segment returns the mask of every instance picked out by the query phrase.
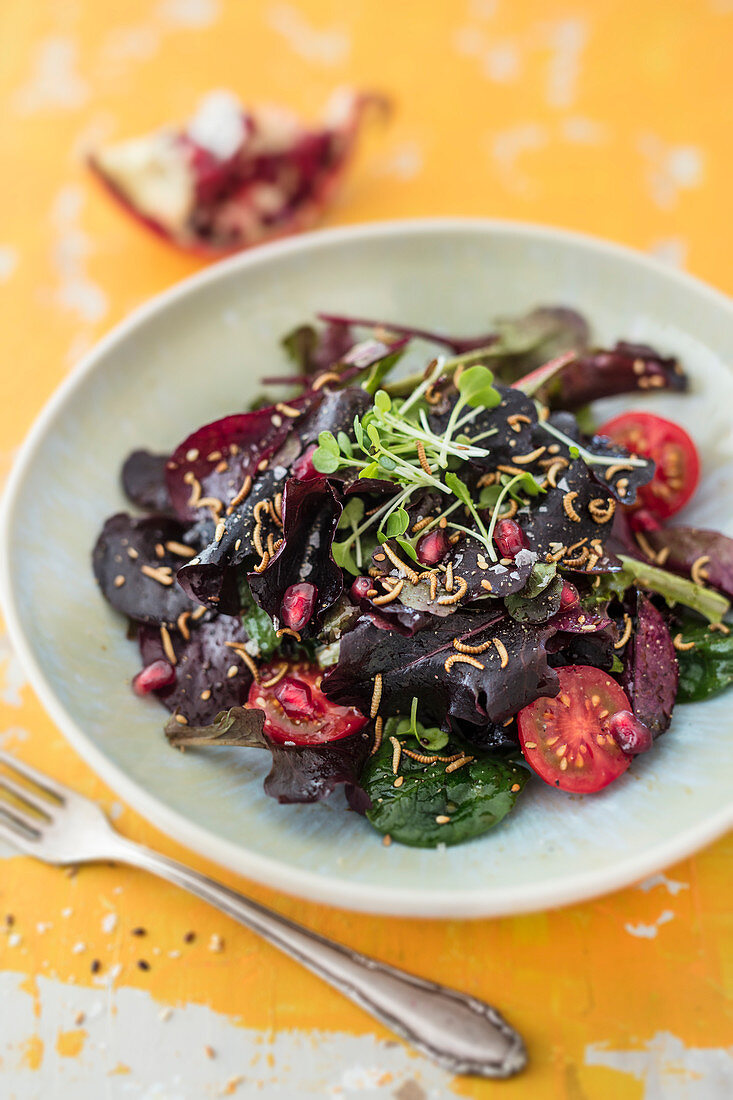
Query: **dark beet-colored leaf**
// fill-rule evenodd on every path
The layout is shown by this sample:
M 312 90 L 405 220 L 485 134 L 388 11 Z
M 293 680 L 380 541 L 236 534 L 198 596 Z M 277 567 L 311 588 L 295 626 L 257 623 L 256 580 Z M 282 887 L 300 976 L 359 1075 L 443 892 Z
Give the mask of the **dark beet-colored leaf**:
M 504 723 L 499 724 L 488 722 L 480 726 L 476 726 L 464 721 L 451 720 L 451 731 L 457 734 L 471 745 L 477 747 L 490 754 L 503 754 L 517 750 L 519 743 L 516 722 L 508 720 Z
M 166 482 L 166 465 L 169 456 L 153 453 L 142 449 L 131 452 L 122 467 L 121 478 L 124 491 L 132 503 L 143 510 L 160 514 L 170 514 L 173 508 Z
M 176 573 L 187 559 L 174 549 L 178 543 L 184 549 L 185 529 L 177 520 L 158 516 L 134 518 L 124 513 L 118 513 L 107 520 L 94 548 L 92 557 L 94 573 L 104 596 L 115 609 L 141 623 L 172 624 L 185 611 L 192 611 L 199 605 L 188 597 L 176 582 Z M 152 577 L 142 569 L 155 571 Z
M 250 587 L 256 601 L 273 619 L 282 621 L 282 601 L 287 588 L 301 581 L 315 586 L 316 594 L 313 616 L 299 631 L 302 636 L 311 636 L 315 633 L 325 611 L 338 600 L 343 590 L 343 574 L 331 556 L 331 544 L 343 507 L 326 477 L 303 482 L 292 478 L 284 484 L 282 544 L 263 572 L 251 572 L 248 577 Z
M 618 342 L 609 350 L 598 349 L 580 355 L 561 370 L 541 393 L 542 398 L 553 408 L 574 410 L 594 400 L 637 391 L 668 389 L 683 391 L 687 389 L 688 381 L 684 372 L 676 359 L 661 356 L 656 350 L 646 345 Z
M 265 793 L 284 804 L 317 802 L 326 797 L 340 785 L 346 785 L 354 792 L 358 787 L 361 771 L 370 751 L 371 736 L 365 732 L 359 732 L 349 737 L 316 746 L 300 746 L 270 745 L 274 766 L 264 782 Z
M 610 524 L 615 506 L 609 491 L 597 483 L 584 463 L 579 459 L 574 461 L 557 476 L 555 489 L 549 486 L 546 493 L 533 499 L 528 513 L 521 512 L 515 517 L 528 538 L 530 547 L 543 558 L 550 556 L 559 561 L 564 567 L 586 569 L 593 555 L 600 557 L 604 550 L 604 541 L 610 533 Z M 565 552 L 557 558 L 564 546 Z
M 462 603 L 474 601 L 479 598 L 502 598 L 521 591 L 528 579 L 533 567 L 534 555 L 530 552 L 520 553 L 511 565 L 504 565 L 499 562 L 493 564 L 489 559 L 485 547 L 474 538 L 465 537 L 458 543 L 452 556 L 454 575 L 463 578 L 468 583 L 468 589 Z
M 247 666 L 237 652 L 228 643 L 243 645 L 247 642 L 247 635 L 238 618 L 226 616 L 211 616 L 210 612 L 207 618 L 196 623 L 189 620 L 190 636 L 187 640 L 177 629 L 170 628 L 170 636 L 176 659 L 176 683 L 155 693 L 168 710 L 182 714 L 192 726 L 204 726 L 211 722 L 220 711 L 241 705 L 246 701 L 252 677 Z M 145 666 L 166 656 L 159 629 L 143 626 L 139 629 L 138 638 L 142 660 Z M 238 669 L 235 675 L 227 675 L 232 668 Z
M 459 612 L 408 638 L 394 632 L 379 631 L 366 618 L 359 621 L 354 629 L 342 639 L 339 664 L 324 677 L 323 690 L 333 701 L 365 708 L 368 714 L 376 674 L 383 675 L 381 714 L 409 714 L 413 696 L 420 699 L 419 719 L 442 724 L 455 718 L 480 726 L 489 720 L 498 724 L 538 697 L 557 693 L 557 679 L 546 663 L 545 641 L 555 630 L 550 624 L 528 627 L 512 621 L 502 612 Z M 447 672 L 444 663 L 458 652 L 452 645 L 455 638 L 474 647 L 497 638 L 498 643 L 472 659 L 484 667 L 478 668 L 457 658 Z M 504 668 L 500 654 L 502 645 L 507 655 Z
M 638 592 L 637 597 L 635 630 L 624 656 L 623 685 L 632 703 L 634 715 L 649 728 L 655 737 L 664 732 L 669 726 L 678 688 L 679 674 L 675 650 L 665 617 L 642 592 Z
M 733 539 L 715 531 L 685 526 L 664 528 L 646 533 L 645 537 L 650 547 L 658 553 L 663 550 L 668 551 L 664 564 L 665 569 L 690 577 L 693 569 L 698 562 L 695 572 L 699 578 L 728 596 L 733 598 Z

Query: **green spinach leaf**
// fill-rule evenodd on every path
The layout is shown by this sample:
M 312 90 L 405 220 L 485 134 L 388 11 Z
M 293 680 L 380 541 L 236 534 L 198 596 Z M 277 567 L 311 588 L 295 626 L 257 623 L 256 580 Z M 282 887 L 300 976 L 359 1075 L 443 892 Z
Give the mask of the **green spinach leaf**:
M 392 769 L 393 745 L 386 740 L 375 755 L 369 758 L 361 778 L 361 783 L 373 803 L 366 816 L 378 831 L 405 845 L 432 848 L 439 844 L 454 845 L 485 833 L 510 812 L 528 777 L 528 771 L 519 765 L 482 754 L 456 771 L 446 773 L 446 763 L 423 764 L 403 755 L 398 770 L 403 779 L 402 786 L 396 787 Z M 461 750 L 454 741 L 441 752 L 447 756 Z
M 280 645 L 280 640 L 277 636 L 272 621 L 269 616 L 255 601 L 244 573 L 239 579 L 239 587 L 242 623 L 249 637 L 258 648 L 260 657 L 268 661 Z
M 733 633 L 711 632 L 707 625 L 688 618 L 684 620 L 681 632 L 683 643 L 694 642 L 694 648 L 687 650 L 678 650 L 679 682 L 677 701 L 681 703 L 698 702 L 720 693 L 733 683 Z

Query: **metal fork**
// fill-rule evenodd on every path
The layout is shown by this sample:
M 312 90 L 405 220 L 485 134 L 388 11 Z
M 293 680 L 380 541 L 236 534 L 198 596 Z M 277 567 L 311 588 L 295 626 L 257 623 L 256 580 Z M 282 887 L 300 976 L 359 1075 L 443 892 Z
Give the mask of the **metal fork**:
M 113 860 L 146 870 L 204 899 L 311 970 L 450 1072 L 504 1079 L 522 1070 L 528 1060 L 522 1039 L 494 1008 L 473 997 L 424 980 L 349 949 L 295 923 L 198 872 L 119 835 L 98 805 L 0 750 L 0 761 L 11 774 L 0 772 L 0 837 L 26 854 L 50 864 L 63 865 Z M 34 786 L 34 790 L 17 780 L 16 775 Z

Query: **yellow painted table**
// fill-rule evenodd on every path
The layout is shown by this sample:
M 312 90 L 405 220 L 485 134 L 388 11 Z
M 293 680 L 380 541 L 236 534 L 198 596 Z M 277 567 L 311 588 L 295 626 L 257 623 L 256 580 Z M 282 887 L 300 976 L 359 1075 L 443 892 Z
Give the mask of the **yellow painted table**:
M 574 227 L 632 243 L 733 292 L 730 121 L 733 2 L 720 0 L 302 0 L 4 0 L 0 12 L 3 65 L 0 71 L 0 304 L 3 344 L 0 402 L 0 473 L 5 474 L 21 439 L 44 401 L 83 352 L 130 309 L 199 266 L 132 224 L 91 184 L 79 160 L 84 145 L 185 116 L 200 93 L 224 85 L 253 100 L 281 101 L 312 115 L 340 82 L 385 89 L 397 104 L 392 126 L 367 137 L 329 224 L 428 214 L 508 216 Z M 733 1095 L 730 1015 L 730 840 L 722 842 L 635 888 L 563 911 L 496 921 L 418 923 L 349 915 L 251 887 L 255 896 L 348 944 L 498 1002 L 529 1040 L 533 1065 L 523 1077 L 501 1086 L 450 1078 L 404 1048 L 343 999 L 245 932 L 178 891 L 130 870 L 90 867 L 73 876 L 0 853 L 0 1092 L 2 1098 L 284 1096 L 433 1098 L 457 1095 L 564 1100 L 716 1100 Z M 125 833 L 185 858 L 184 853 L 117 802 L 53 729 L 25 682 L 5 638 L 0 637 L 0 744 L 102 800 Z

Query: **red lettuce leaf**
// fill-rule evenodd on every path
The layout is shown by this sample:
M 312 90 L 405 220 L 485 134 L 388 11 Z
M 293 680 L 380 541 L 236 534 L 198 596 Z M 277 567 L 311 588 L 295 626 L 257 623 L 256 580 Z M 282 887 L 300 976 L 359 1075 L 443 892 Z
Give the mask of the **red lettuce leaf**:
M 196 493 L 192 478 L 199 484 L 201 498 L 219 500 L 226 506 L 237 496 L 246 476 L 255 477 L 259 463 L 270 458 L 295 428 L 294 420 L 280 413 L 274 405 L 250 412 L 231 415 L 203 426 L 190 435 L 176 448 L 166 467 L 166 478 L 170 497 L 181 520 L 195 521 L 202 515 L 201 507 L 194 504 Z M 301 397 L 288 404 L 302 413 L 320 398 Z
M 118 513 L 107 520 L 94 547 L 92 559 L 94 573 L 103 595 L 114 608 L 137 622 L 156 624 L 173 624 L 183 611 L 194 611 L 198 605 L 176 584 L 175 577 L 185 558 L 167 548 L 168 542 L 185 544 L 186 528 L 175 519 L 158 516 L 134 518 L 125 513 Z M 157 570 L 161 578 L 170 578 L 170 583 L 162 583 L 142 571 L 143 566 Z M 162 549 L 162 554 L 156 553 L 156 547 Z
M 337 703 L 356 705 L 369 714 L 375 675 L 382 674 L 381 714 L 409 714 L 413 697 L 420 699 L 419 719 L 442 723 L 456 719 L 478 725 L 503 721 L 540 696 L 557 694 L 558 684 L 554 672 L 548 667 L 545 643 L 555 630 L 551 624 L 529 627 L 513 621 L 500 611 L 490 613 L 462 611 L 443 620 L 436 619 L 431 630 L 423 630 L 408 638 L 395 632 L 380 631 L 366 618 L 361 619 L 352 631 L 342 638 L 339 663 L 324 676 L 322 690 Z M 498 649 L 493 646 L 475 658 L 483 668 L 457 660 L 446 673 L 445 660 L 458 653 L 452 645 L 455 638 L 474 646 L 495 638 L 506 648 L 507 662 L 503 669 Z
M 733 539 L 715 531 L 685 526 L 675 526 L 648 532 L 643 535 L 651 548 L 658 553 L 663 550 L 668 551 L 663 568 L 682 575 L 690 577 L 694 564 L 702 558 L 708 558 L 698 568 L 702 567 L 706 583 L 733 598 Z
M 649 728 L 655 738 L 669 727 L 678 689 L 679 673 L 675 650 L 665 617 L 643 593 L 638 592 L 637 597 L 635 630 L 624 654 L 624 670 L 622 682 L 632 704 L 634 715 Z
M 191 726 L 203 726 L 213 722 L 219 712 L 245 703 L 252 679 L 248 667 L 227 643 L 245 644 L 248 637 L 238 617 L 214 616 L 207 612 L 207 617 L 197 623 L 189 621 L 190 638 L 186 639 L 178 630 L 170 629 L 170 637 L 177 660 L 175 683 L 154 693 L 169 711 L 183 715 Z M 159 659 L 167 660 L 159 629 L 143 625 L 137 633 L 143 665 L 148 665 Z M 237 667 L 237 674 L 232 676 L 227 674 L 232 667 Z

